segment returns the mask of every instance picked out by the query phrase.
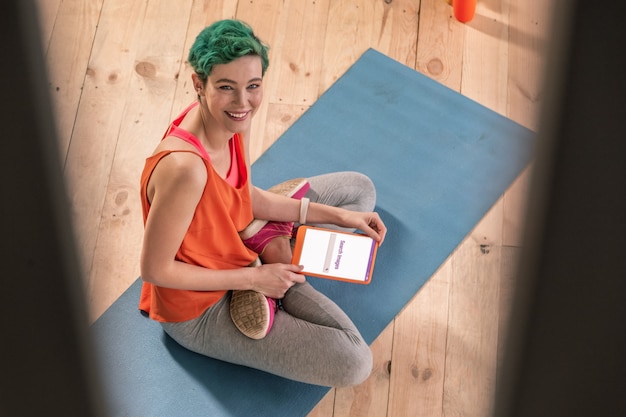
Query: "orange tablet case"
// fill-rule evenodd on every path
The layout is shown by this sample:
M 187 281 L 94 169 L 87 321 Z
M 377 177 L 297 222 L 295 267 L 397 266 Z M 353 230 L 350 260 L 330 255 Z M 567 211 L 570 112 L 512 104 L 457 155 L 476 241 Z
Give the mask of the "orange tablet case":
M 301 264 L 303 252 L 308 231 L 312 230 L 317 231 L 328 232 L 329 243 L 326 249 L 319 248 L 326 251 L 324 265 L 319 272 L 319 264 L 317 269 L 313 267 L 306 265 L 302 273 L 308 276 L 361 284 L 368 284 L 371 282 L 378 246 L 378 242 L 366 235 L 358 233 L 353 233 L 311 226 L 300 226 L 298 229 L 292 259 L 292 264 Z M 361 265 L 365 272 L 363 277 L 361 274 L 358 279 L 334 275 L 331 267 L 334 244 L 337 236 L 340 238 L 340 247 L 341 245 L 341 236 L 350 236 L 350 238 L 365 239 L 367 243 L 367 251 L 362 252 L 362 261 L 367 265 Z M 340 248 L 339 255 L 336 255 L 335 265 L 339 264 L 342 253 Z

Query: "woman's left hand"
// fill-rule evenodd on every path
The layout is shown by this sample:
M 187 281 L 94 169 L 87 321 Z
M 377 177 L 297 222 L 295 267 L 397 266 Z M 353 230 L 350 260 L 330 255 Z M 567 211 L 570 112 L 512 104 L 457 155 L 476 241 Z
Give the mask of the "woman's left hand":
M 386 226 L 380 217 L 377 212 L 354 212 L 352 211 L 347 214 L 345 224 L 342 226 L 348 227 L 352 227 L 360 230 L 381 244 L 383 243 L 387 230 Z

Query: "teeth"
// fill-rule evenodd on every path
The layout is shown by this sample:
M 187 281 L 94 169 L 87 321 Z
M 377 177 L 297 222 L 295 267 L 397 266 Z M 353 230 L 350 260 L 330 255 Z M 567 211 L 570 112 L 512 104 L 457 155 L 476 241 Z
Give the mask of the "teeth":
M 246 112 L 242 113 L 235 113 L 227 112 L 231 117 L 236 118 L 240 118 L 244 117 L 247 113 Z

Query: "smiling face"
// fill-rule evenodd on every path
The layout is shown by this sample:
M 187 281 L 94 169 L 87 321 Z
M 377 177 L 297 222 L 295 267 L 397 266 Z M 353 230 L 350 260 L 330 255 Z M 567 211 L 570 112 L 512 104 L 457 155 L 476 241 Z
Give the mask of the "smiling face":
M 247 55 L 228 63 L 215 65 L 204 85 L 197 75 L 193 78 L 195 86 L 201 99 L 201 105 L 208 120 L 204 120 L 210 127 L 231 135 L 239 132 L 244 132 L 250 129 L 252 118 L 261 103 L 263 94 L 262 89 L 262 68 L 261 57 L 254 55 Z

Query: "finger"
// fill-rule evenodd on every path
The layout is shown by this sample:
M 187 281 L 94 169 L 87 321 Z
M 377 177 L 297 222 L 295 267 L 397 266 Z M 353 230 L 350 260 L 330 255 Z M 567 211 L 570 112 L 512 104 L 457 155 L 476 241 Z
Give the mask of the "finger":
M 289 268 L 292 272 L 299 273 L 303 270 L 304 266 L 303 265 L 287 264 Z
M 380 234 L 373 228 L 369 225 L 366 225 L 368 226 L 363 227 L 363 232 L 367 235 L 372 238 L 376 241 L 380 243 L 382 243 Z
M 292 283 L 295 285 L 295 283 L 302 283 L 306 282 L 306 278 L 305 275 L 298 273 L 296 274 L 294 274 Z
M 378 215 L 370 222 L 370 225 L 376 230 L 380 239 L 378 244 L 382 244 L 384 240 L 385 236 L 387 232 L 387 229 L 385 225 Z
M 382 222 L 378 225 L 378 233 L 380 237 L 379 245 L 380 244 L 382 244 L 385 238 L 387 231 L 387 229 L 384 224 L 383 225 Z
M 302 283 L 306 281 L 306 277 L 303 275 L 301 273 L 304 267 L 303 265 L 285 264 L 286 269 L 291 272 L 287 278 L 290 286 L 292 286 L 296 283 Z

